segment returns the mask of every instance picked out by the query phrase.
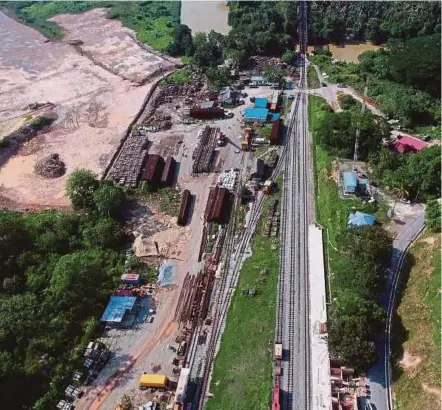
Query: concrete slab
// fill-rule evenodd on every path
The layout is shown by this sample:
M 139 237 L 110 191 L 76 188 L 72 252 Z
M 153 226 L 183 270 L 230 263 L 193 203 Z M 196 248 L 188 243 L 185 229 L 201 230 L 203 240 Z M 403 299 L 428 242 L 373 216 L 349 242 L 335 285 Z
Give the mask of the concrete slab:
M 320 323 L 327 323 L 326 290 L 324 260 L 323 240 L 322 229 L 310 224 L 309 229 L 309 272 L 310 294 L 310 327 L 311 349 L 311 371 L 312 409 L 332 409 L 330 377 L 330 366 L 329 353 L 326 333 L 320 333 Z

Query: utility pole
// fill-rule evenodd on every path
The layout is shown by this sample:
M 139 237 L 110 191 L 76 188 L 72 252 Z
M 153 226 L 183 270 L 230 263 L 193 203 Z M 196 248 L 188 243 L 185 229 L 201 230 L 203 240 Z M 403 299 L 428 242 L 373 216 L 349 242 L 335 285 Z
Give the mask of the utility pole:
M 355 142 L 354 151 L 354 159 L 353 168 L 354 170 L 356 166 L 356 162 L 358 159 L 358 149 L 359 145 L 360 125 L 360 120 L 359 118 L 356 130 Z M 368 91 L 369 81 L 369 77 L 367 74 L 363 98 L 367 97 Z M 366 107 L 364 102 L 363 100 L 361 111 L 361 119 L 365 111 Z

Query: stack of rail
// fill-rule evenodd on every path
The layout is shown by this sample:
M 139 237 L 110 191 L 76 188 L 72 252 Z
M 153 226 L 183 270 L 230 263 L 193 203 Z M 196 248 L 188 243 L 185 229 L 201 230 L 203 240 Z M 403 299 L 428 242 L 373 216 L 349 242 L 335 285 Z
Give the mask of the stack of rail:
M 128 187 L 136 187 L 147 152 L 147 137 L 143 137 L 130 135 L 123 145 L 120 152 L 108 173 L 107 178 L 121 185 Z
M 193 154 L 194 163 L 193 164 L 192 171 L 194 174 L 199 173 L 207 173 L 211 171 L 213 153 L 215 149 L 217 142 L 217 138 L 220 132 L 220 128 L 213 128 L 206 126 L 201 137 L 197 146 Z
M 176 309 L 174 320 L 178 321 L 179 325 L 184 327 L 189 326 L 192 328 L 201 323 L 205 320 L 207 316 L 210 299 L 211 290 L 214 278 L 215 271 L 210 269 L 205 268 L 204 272 L 199 272 L 198 275 L 187 275 L 184 281 L 182 290 L 179 299 L 180 301 Z

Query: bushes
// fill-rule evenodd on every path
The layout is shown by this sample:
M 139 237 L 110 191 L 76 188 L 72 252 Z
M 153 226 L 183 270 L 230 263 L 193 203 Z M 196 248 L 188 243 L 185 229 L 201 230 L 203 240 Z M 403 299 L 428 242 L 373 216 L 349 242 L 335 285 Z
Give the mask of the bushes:
M 427 228 L 432 232 L 436 233 L 441 232 L 441 203 L 437 200 L 431 200 L 427 202 L 426 216 L 426 220 Z
M 9 212 L 0 213 L 0 326 L 0 358 L 3 362 L 0 368 L 0 392 L 8 408 L 17 408 L 23 405 L 32 406 L 36 400 L 35 409 L 55 408 L 74 369 L 78 368 L 79 352 L 97 331 L 99 324 L 97 319 L 114 287 L 114 278 L 123 273 L 123 239 L 120 223 L 111 217 L 118 215 L 124 199 L 124 192 L 111 184 L 99 182 L 88 170 L 75 171 L 68 182 L 68 190 L 76 208 L 87 209 L 88 213 L 67 213 L 47 212 L 25 215 Z M 28 389 L 19 393 L 11 391 L 11 385 L 16 386 L 28 385 Z

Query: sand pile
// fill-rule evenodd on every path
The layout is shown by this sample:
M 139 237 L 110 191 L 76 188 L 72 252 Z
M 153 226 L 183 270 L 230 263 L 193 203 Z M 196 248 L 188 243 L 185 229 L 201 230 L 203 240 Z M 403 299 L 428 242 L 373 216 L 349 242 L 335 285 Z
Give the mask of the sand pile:
M 50 155 L 42 159 L 36 163 L 35 168 L 35 172 L 39 175 L 45 178 L 56 178 L 60 177 L 65 174 L 66 170 L 65 164 L 60 159 L 58 154 L 50 154 Z

